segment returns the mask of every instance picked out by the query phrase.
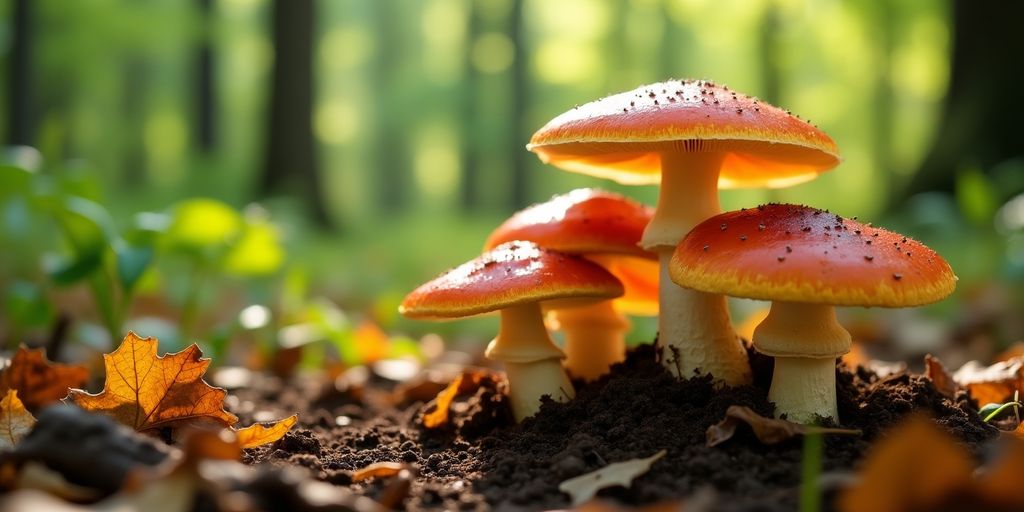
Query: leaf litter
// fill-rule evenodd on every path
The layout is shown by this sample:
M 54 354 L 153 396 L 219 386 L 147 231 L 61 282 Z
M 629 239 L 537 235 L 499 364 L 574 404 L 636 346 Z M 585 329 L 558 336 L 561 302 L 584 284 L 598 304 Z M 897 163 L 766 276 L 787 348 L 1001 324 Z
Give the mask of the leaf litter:
M 780 419 L 768 418 L 760 415 L 748 407 L 735 405 L 728 408 L 722 421 L 708 427 L 706 435 L 706 445 L 712 448 L 732 438 L 741 424 L 745 424 L 749 426 L 759 441 L 765 444 L 777 444 L 800 435 L 817 434 L 858 436 L 862 434 L 862 430 L 815 426 L 795 423 Z
M 577 506 L 592 499 L 602 489 L 619 486 L 628 487 L 632 484 L 633 480 L 647 472 L 655 462 L 665 456 L 668 451 L 663 449 L 649 457 L 613 463 L 594 471 L 561 482 L 558 487 L 560 491 L 570 495 L 573 506 Z

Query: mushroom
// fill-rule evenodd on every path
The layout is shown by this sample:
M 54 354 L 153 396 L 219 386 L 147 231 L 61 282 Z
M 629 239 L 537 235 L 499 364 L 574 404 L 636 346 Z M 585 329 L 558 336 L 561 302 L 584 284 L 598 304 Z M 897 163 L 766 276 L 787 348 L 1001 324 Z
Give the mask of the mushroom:
M 700 80 L 673 80 L 641 87 L 574 108 L 554 119 L 535 133 L 527 147 L 545 162 L 570 171 L 611 179 L 624 184 L 661 184 L 657 209 L 641 240 L 644 248 L 658 253 L 661 269 L 659 333 L 663 364 L 682 379 L 696 373 L 711 373 L 718 383 L 734 385 L 750 382 L 750 371 L 745 353 L 731 325 L 724 297 L 675 287 L 668 276 L 668 264 L 676 244 L 698 223 L 719 213 L 718 188 L 761 187 L 784 187 L 807 181 L 839 163 L 837 146 L 824 132 L 785 111 L 712 82 Z
M 429 281 L 408 294 L 398 309 L 406 317 L 425 319 L 450 319 L 500 311 L 500 328 L 497 336 L 489 345 L 486 352 L 488 358 L 504 362 L 513 413 L 517 422 L 539 411 L 541 397 L 547 395 L 560 402 L 574 397 L 574 390 L 560 363 L 564 355 L 553 343 L 544 325 L 540 304 L 545 301 L 584 302 L 591 300 L 602 301 L 622 295 L 623 289 L 619 281 L 599 265 L 579 257 L 544 249 L 530 242 L 517 241 L 500 245 L 476 258 Z
M 947 262 L 930 248 L 905 236 L 807 206 L 772 204 L 718 215 L 695 227 L 678 246 L 671 261 L 671 277 L 678 285 L 705 292 L 772 301 L 767 318 L 755 328 L 752 342 L 759 352 L 775 357 L 775 368 L 768 398 L 776 404 L 776 415 L 807 424 L 817 417 L 838 417 L 835 386 L 835 360 L 850 350 L 850 334 L 837 322 L 833 306 L 908 307 L 939 301 L 954 291 L 956 278 Z
M 638 247 L 639 238 L 654 212 L 651 208 L 614 193 L 593 189 L 578 189 L 517 212 L 496 229 L 486 241 L 485 250 L 512 240 L 527 240 L 549 249 L 583 256 L 602 265 L 623 283 L 625 292 L 621 298 L 577 307 L 548 308 L 550 324 L 564 331 L 566 360 L 562 363 L 573 376 L 587 380 L 594 380 L 607 373 L 611 365 L 625 359 L 624 333 L 632 326 L 624 314 L 654 316 L 658 311 L 657 295 L 658 267 L 656 256 Z

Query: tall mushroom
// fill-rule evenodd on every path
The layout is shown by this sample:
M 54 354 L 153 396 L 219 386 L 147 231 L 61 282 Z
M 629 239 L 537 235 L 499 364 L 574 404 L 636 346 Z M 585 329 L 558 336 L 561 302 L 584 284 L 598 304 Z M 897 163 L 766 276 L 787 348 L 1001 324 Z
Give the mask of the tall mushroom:
M 611 365 L 625 358 L 624 334 L 631 326 L 624 314 L 653 316 L 657 314 L 658 265 L 655 254 L 642 250 L 638 245 L 641 236 L 653 213 L 652 209 L 618 194 L 595 189 L 577 189 L 516 213 L 493 231 L 485 244 L 485 250 L 512 240 L 527 240 L 549 249 L 583 256 L 602 265 L 623 283 L 625 291 L 623 296 L 611 301 L 603 301 L 584 306 L 553 309 L 548 315 L 565 334 L 565 366 L 573 376 L 592 381 L 606 373 Z
M 954 291 L 956 278 L 947 262 L 930 248 L 904 236 L 806 206 L 775 204 L 717 215 L 694 228 L 678 246 L 671 261 L 671 278 L 680 285 L 704 292 L 773 301 L 768 316 L 755 330 L 752 342 L 758 351 L 776 358 L 769 399 L 776 404 L 776 413 L 798 422 L 812 422 L 817 416 L 838 418 L 835 385 L 835 360 L 850 349 L 850 334 L 836 321 L 834 306 L 903 307 L 922 305 L 943 299 Z
M 406 296 L 398 310 L 407 317 L 425 319 L 451 319 L 498 311 L 501 316 L 499 333 L 485 351 L 488 358 L 504 362 L 508 380 L 513 412 L 517 422 L 539 411 L 541 396 L 548 395 L 559 402 L 574 397 L 574 390 L 560 363 L 564 355 L 553 343 L 543 323 L 540 303 L 546 301 L 583 302 L 594 300 L 602 301 L 622 295 L 623 289 L 618 280 L 600 266 L 582 258 L 541 248 L 532 243 L 519 241 L 503 244 L 417 288 Z
M 626 184 L 660 184 L 660 194 L 654 218 L 643 234 L 642 247 L 658 253 L 661 267 L 659 337 L 665 366 L 683 378 L 699 373 L 711 373 L 717 381 L 733 385 L 749 382 L 750 372 L 745 353 L 731 325 L 724 297 L 675 287 L 668 276 L 668 262 L 677 243 L 698 223 L 720 212 L 717 188 L 762 187 L 783 187 L 807 181 L 840 162 L 834 141 L 814 126 L 778 108 L 708 81 L 696 80 L 674 80 L 645 86 L 579 106 L 553 119 L 534 134 L 527 148 L 537 153 L 541 160 L 566 170 L 607 178 Z

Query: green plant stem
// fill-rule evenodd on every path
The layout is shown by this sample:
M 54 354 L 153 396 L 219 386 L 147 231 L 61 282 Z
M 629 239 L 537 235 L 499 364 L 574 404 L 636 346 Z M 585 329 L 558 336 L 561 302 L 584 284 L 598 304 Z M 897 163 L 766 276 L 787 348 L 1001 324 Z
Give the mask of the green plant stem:
M 998 408 L 986 416 L 983 420 L 985 423 L 989 422 L 1000 414 L 1005 410 L 1010 407 L 1019 407 L 1024 406 L 1022 403 L 1016 401 L 1012 401 L 1003 404 Z
M 801 472 L 801 478 L 799 512 L 819 512 L 821 508 L 821 499 L 819 483 L 819 476 L 821 472 L 823 452 L 823 435 L 815 433 L 809 433 L 803 436 L 803 452 Z
M 189 280 L 184 303 L 182 307 L 182 314 L 179 328 L 182 342 L 187 344 L 193 334 L 198 315 L 199 304 L 202 290 L 202 285 L 207 273 L 205 267 L 201 262 L 197 262 L 193 267 Z
M 116 344 L 120 335 L 121 323 L 114 302 L 113 296 L 111 291 L 112 284 L 106 272 L 101 272 L 89 277 L 89 282 L 94 301 L 98 309 L 104 325 L 110 337 L 111 341 Z

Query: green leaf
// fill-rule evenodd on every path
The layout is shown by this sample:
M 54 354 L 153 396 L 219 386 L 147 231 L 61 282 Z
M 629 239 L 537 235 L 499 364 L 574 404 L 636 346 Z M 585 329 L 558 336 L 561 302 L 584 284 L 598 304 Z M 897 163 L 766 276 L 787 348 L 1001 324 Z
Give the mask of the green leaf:
M 47 273 L 55 283 L 63 285 L 75 283 L 89 276 L 100 268 L 106 253 L 111 247 L 111 242 L 116 236 L 112 221 L 104 208 L 100 205 L 90 200 L 78 197 L 69 197 L 61 199 L 49 198 L 45 203 L 56 220 L 62 234 L 73 254 L 68 257 L 51 256 L 45 263 L 44 267 Z
M 102 251 L 95 252 L 85 252 L 70 258 L 52 254 L 44 258 L 43 264 L 44 270 L 48 276 L 55 284 L 65 286 L 77 283 L 87 278 L 102 267 Z
M 16 195 L 27 195 L 31 190 L 33 173 L 23 168 L 9 165 L 0 165 L 0 201 Z
M 977 169 L 970 169 L 957 174 L 955 194 L 961 211 L 965 218 L 978 225 L 991 224 L 994 215 L 999 205 L 998 195 L 995 188 L 986 175 Z
M 123 240 L 119 240 L 115 245 L 115 249 L 118 277 L 124 291 L 132 291 L 138 281 L 144 274 L 154 259 L 155 252 L 153 246 L 138 246 L 130 244 Z
M 196 252 L 209 256 L 224 249 L 238 237 L 243 226 L 242 218 L 239 213 L 224 203 L 212 199 L 201 198 L 187 200 L 177 204 L 171 214 L 171 222 L 166 233 L 166 241 L 174 249 Z
M 285 259 L 285 252 L 276 229 L 272 224 L 264 220 L 257 220 L 246 225 L 241 237 L 230 249 L 224 258 L 223 268 L 227 273 L 245 277 L 255 277 L 273 274 L 280 269 Z
M 4 308 L 6 316 L 15 321 L 17 325 L 24 327 L 40 327 L 49 325 L 52 321 L 54 314 L 52 307 L 41 287 L 33 283 L 25 281 L 15 281 L 8 286 L 4 294 Z

